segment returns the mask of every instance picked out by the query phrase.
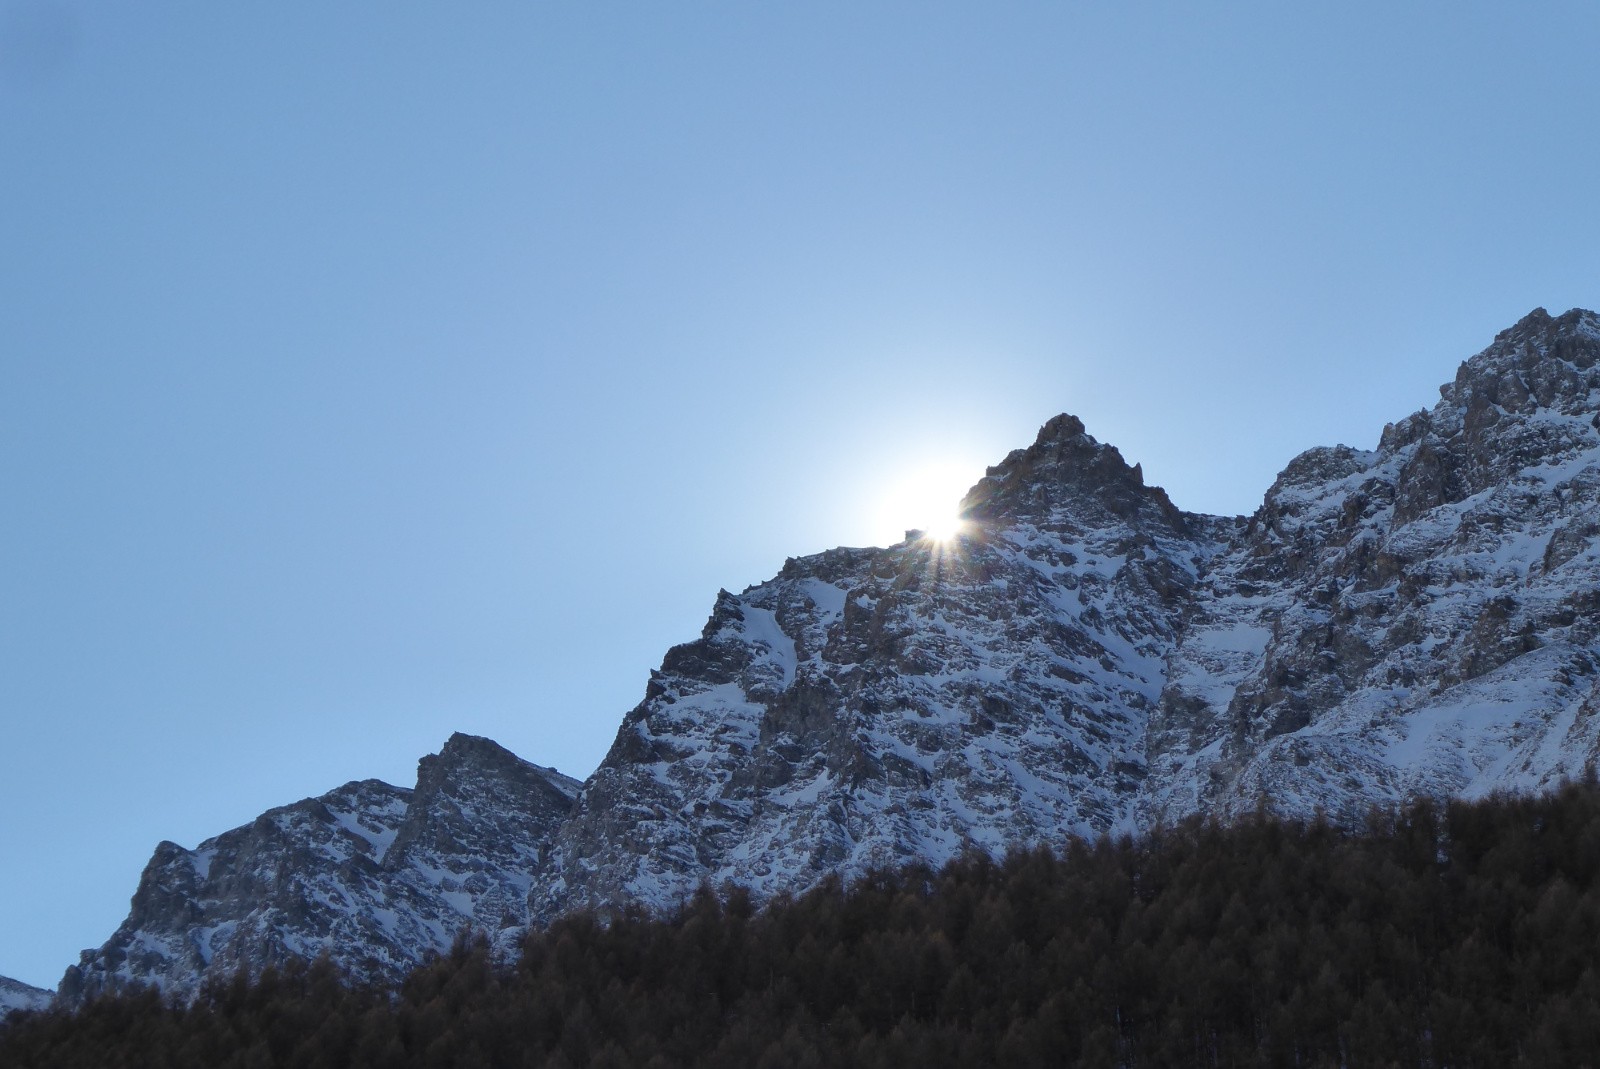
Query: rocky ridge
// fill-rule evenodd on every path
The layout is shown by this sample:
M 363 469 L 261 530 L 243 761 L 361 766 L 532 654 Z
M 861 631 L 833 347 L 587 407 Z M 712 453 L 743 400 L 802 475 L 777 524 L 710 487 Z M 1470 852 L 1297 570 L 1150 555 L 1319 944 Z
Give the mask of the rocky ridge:
M 508 940 L 528 922 L 526 901 L 549 839 L 570 808 L 580 784 L 556 772 L 524 761 L 489 740 L 456 733 L 438 754 L 421 759 L 416 788 L 407 790 L 374 780 L 352 782 L 320 796 L 268 811 L 251 823 L 207 840 L 191 851 L 168 841 L 158 845 L 139 882 L 128 918 L 106 944 L 67 970 L 58 992 L 68 1004 L 132 981 L 156 984 L 169 991 L 191 992 L 205 975 L 226 975 L 326 953 L 357 975 L 392 980 L 451 943 L 459 931 L 473 928 Z
M 840 549 L 788 561 L 775 578 L 736 595 L 723 591 L 699 640 L 671 649 L 601 765 L 582 785 L 461 735 L 423 762 L 415 792 L 367 780 L 273 812 L 189 851 L 163 843 L 147 868 L 127 923 L 63 981 L 66 1000 L 135 979 L 189 991 L 207 973 L 324 952 L 362 976 L 392 977 L 468 927 L 511 937 L 575 907 L 633 902 L 665 909 L 702 883 L 738 882 L 765 896 L 880 865 L 1142 827 L 1201 811 L 1230 815 L 1265 804 L 1285 813 L 1357 819 L 1375 802 L 1544 788 L 1593 766 L 1600 729 L 1600 316 L 1534 311 L 1463 365 L 1436 405 L 1385 427 L 1376 449 L 1316 448 L 1291 461 L 1251 518 L 1186 514 L 1071 415 L 1050 420 L 1033 444 L 995 465 L 965 499 L 966 532 L 948 544 L 917 537 L 884 549 Z
M 1462 366 L 1435 406 L 1385 427 L 1376 450 L 1314 449 L 1293 460 L 1213 568 L 1168 662 L 1167 683 L 1148 738 L 1152 779 L 1142 819 L 1203 811 L 1234 813 L 1265 801 L 1282 810 L 1306 815 L 1318 808 L 1353 820 L 1370 805 L 1421 794 L 1478 796 L 1495 789 L 1538 790 L 1583 773 L 1597 754 L 1597 633 L 1600 629 L 1600 366 L 1600 318 L 1577 309 L 1556 319 L 1537 309 Z
M 53 992 L 31 986 L 7 977 L 0 976 L 0 1019 L 17 1010 L 34 1010 L 46 1008 L 55 996 Z

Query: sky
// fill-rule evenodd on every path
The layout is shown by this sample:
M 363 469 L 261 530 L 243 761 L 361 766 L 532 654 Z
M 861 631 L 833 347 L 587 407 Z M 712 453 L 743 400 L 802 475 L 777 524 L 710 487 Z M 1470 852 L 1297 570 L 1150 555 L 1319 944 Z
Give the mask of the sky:
M 668 646 L 697 637 L 716 595 L 770 578 L 789 556 L 893 541 L 926 522 L 928 489 L 947 504 L 1057 412 L 1073 412 L 1190 511 L 1248 513 L 1290 457 L 1319 443 L 1373 447 L 1384 424 L 1433 403 L 1457 365 L 1531 309 L 1600 305 L 1596 5 L 1125 3 L 419 3 L 0 0 L 0 973 L 45 987 L 117 926 L 157 841 L 193 846 L 270 808 L 364 777 L 411 785 L 417 760 L 459 729 L 581 778 L 595 767 Z

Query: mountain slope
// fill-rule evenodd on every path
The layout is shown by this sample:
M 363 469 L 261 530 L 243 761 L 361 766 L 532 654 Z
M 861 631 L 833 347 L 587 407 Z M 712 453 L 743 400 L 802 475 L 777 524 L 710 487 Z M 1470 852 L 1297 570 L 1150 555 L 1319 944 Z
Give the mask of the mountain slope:
M 54 998 L 54 993 L 22 983 L 8 977 L 0 976 L 0 1019 L 16 1010 L 45 1009 Z
M 68 969 L 59 991 L 69 1004 L 130 981 L 153 982 L 171 991 L 191 991 L 201 978 L 325 953 L 358 976 L 394 980 L 435 952 L 448 948 L 457 932 L 467 927 L 498 933 L 526 925 L 526 896 L 546 842 L 570 807 L 577 782 L 523 761 L 488 740 L 456 734 L 437 755 L 422 758 L 415 791 L 372 780 L 349 783 L 324 795 L 275 809 L 190 851 L 170 842 L 159 844 L 140 881 L 129 917 L 108 942 Z
M 1291 461 L 1251 518 L 1186 514 L 1071 415 L 1050 420 L 1033 444 L 995 465 L 965 499 L 966 532 L 947 544 L 915 536 L 887 549 L 840 549 L 788 561 L 776 577 L 736 595 L 722 591 L 700 639 L 671 649 L 601 765 L 582 787 L 461 735 L 424 764 L 415 793 L 369 781 L 277 811 L 189 852 L 164 843 L 147 870 L 128 923 L 63 982 L 63 997 L 142 977 L 187 990 L 206 972 L 327 950 L 363 975 L 391 976 L 469 926 L 507 934 L 581 906 L 634 902 L 666 908 L 703 883 L 738 882 L 765 896 L 881 865 L 1148 826 L 1199 811 L 1230 815 L 1265 805 L 1297 816 L 1323 810 L 1347 821 L 1402 798 L 1543 789 L 1592 765 L 1600 736 L 1600 318 L 1579 309 L 1555 318 L 1538 309 L 1464 363 L 1435 406 L 1387 426 L 1373 451 L 1319 447 Z
M 1071 416 L 1047 424 L 1033 447 L 1006 458 L 969 497 L 972 535 L 948 546 L 920 538 L 883 550 L 838 550 L 789 562 L 775 579 L 736 596 L 723 592 L 700 640 L 671 650 L 555 841 L 556 879 L 536 890 L 533 914 L 547 919 L 576 904 L 631 900 L 666 906 L 705 880 L 743 883 L 762 893 L 808 885 L 827 873 L 925 859 L 943 862 L 971 844 L 998 851 L 1013 843 L 1104 831 L 1128 823 L 1144 772 L 1144 728 L 1162 690 L 1162 658 L 1213 544 L 1214 522 L 1179 512 L 1112 448 L 1096 443 Z
M 1149 738 L 1154 779 L 1145 815 L 1171 817 L 1199 809 L 1238 812 L 1268 798 L 1277 808 L 1304 814 L 1317 807 L 1353 818 L 1369 805 L 1418 794 L 1477 796 L 1497 788 L 1534 791 L 1580 773 L 1596 757 L 1597 634 L 1600 630 L 1600 452 L 1600 319 L 1576 310 L 1554 320 L 1541 310 L 1531 314 L 1462 366 L 1436 406 L 1386 427 L 1376 450 L 1312 449 L 1288 465 L 1235 543 L 1217 559 L 1199 615 L 1189 623 L 1169 662 L 1169 682 Z M 1224 668 L 1218 652 L 1253 647 Z

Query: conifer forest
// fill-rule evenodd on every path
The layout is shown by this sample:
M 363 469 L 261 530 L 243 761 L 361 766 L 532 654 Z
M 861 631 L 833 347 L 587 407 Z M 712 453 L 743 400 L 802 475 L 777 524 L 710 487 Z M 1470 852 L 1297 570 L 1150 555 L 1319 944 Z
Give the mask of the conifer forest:
M 526 937 L 516 961 L 496 961 L 484 936 L 463 940 L 392 990 L 350 983 L 324 960 L 211 982 L 190 1004 L 141 988 L 100 997 L 78 1011 L 16 1012 L 0 1029 L 0 1064 L 9 1067 L 277 1067 L 393 1069 L 404 1067 L 586 1067 L 1268 1066 L 1539 1066 L 1588 1064 L 1600 1049 L 1600 787 L 1591 779 L 1542 798 L 1499 796 L 1476 802 L 1417 802 L 1355 830 L 1259 815 L 1227 826 L 1198 820 L 1136 838 L 1074 840 L 992 859 L 974 852 L 939 871 L 913 867 L 756 906 L 741 888 L 704 889 L 670 918 L 634 912 L 574 914 Z

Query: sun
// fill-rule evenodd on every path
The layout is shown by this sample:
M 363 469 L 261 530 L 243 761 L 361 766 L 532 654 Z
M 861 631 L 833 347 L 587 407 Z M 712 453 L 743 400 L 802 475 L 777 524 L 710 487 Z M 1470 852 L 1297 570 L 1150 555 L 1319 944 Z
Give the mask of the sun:
M 959 517 L 959 507 L 963 496 L 982 474 L 982 467 L 968 464 L 925 461 L 894 479 L 882 488 L 877 504 L 875 527 L 882 532 L 882 544 L 897 542 L 913 531 L 920 532 L 919 537 L 942 543 L 948 543 L 965 532 L 969 525 Z
M 937 542 L 944 543 L 954 540 L 958 535 L 962 533 L 965 525 L 959 516 L 953 514 L 946 516 L 935 516 L 922 529 L 925 537 Z

